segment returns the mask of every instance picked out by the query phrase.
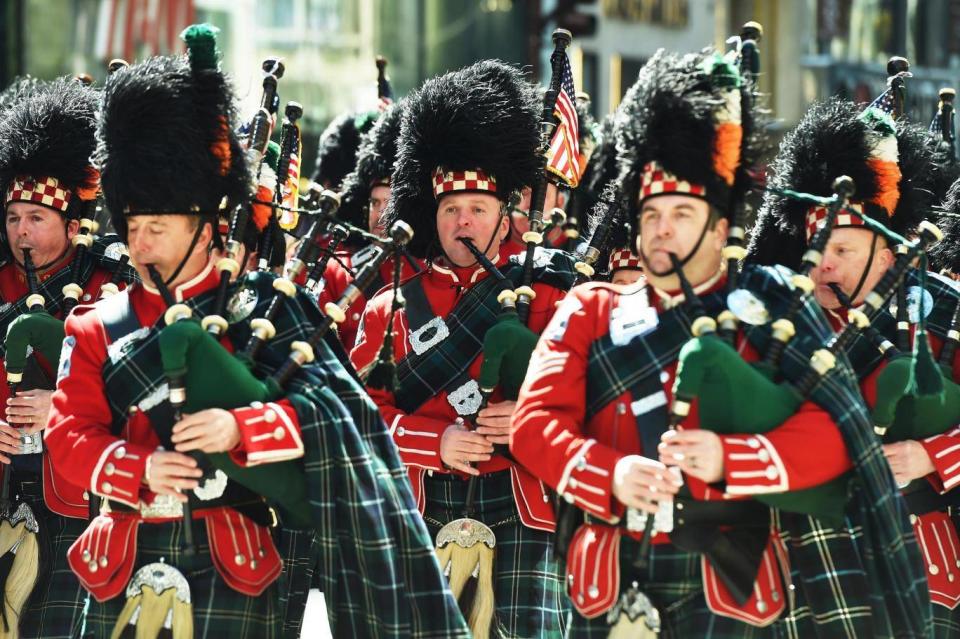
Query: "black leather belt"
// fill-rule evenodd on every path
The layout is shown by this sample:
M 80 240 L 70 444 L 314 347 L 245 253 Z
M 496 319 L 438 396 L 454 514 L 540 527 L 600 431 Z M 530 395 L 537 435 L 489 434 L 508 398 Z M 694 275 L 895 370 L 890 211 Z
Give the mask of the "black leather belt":
M 953 490 L 942 495 L 936 492 L 928 481 L 924 477 L 912 481 L 901 491 L 910 513 L 918 516 L 936 511 L 946 512 L 951 508 L 957 508 L 960 504 L 960 495 L 955 495 Z

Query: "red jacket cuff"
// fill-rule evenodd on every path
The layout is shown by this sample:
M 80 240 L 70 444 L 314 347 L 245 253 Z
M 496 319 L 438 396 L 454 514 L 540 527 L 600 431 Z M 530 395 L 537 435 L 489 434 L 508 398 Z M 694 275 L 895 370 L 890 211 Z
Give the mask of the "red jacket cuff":
M 116 440 L 102 451 L 91 475 L 89 487 L 95 494 L 123 503 L 135 509 L 139 506 L 142 483 L 148 456 L 154 452 L 151 448 L 121 440 Z
M 427 429 L 424 424 L 418 422 L 423 421 L 404 415 L 397 415 L 390 425 L 390 431 L 398 448 L 401 458 L 405 465 L 418 467 L 439 472 L 447 472 L 440 458 L 440 448 L 442 433 Z
M 241 438 L 240 446 L 230 452 L 231 458 L 241 466 L 252 466 L 300 458 L 304 453 L 304 448 L 300 434 L 299 421 L 295 411 L 292 406 L 286 403 L 266 403 L 254 402 L 251 406 L 230 410 L 237 422 Z
M 790 488 L 785 466 L 775 446 L 763 435 L 720 435 L 723 448 L 726 492 L 731 495 L 749 495 L 784 492 Z
M 927 453 L 936 471 L 929 478 L 934 486 L 942 493 L 950 490 L 960 483 L 960 428 L 955 428 L 947 432 L 921 440 L 920 443 Z
M 608 521 L 614 520 L 618 516 L 614 509 L 615 499 L 612 492 L 614 472 L 617 462 L 622 456 L 613 449 L 599 444 L 594 439 L 589 439 L 569 458 L 557 487 L 557 492 L 569 503 L 574 504 L 595 516 Z

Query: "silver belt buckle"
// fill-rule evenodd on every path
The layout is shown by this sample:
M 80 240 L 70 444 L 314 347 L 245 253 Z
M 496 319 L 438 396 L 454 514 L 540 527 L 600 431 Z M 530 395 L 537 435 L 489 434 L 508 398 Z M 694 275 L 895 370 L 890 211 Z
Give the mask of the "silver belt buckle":
M 157 494 L 152 503 L 148 504 L 141 502 L 139 509 L 142 519 L 159 519 L 183 517 L 183 505 L 172 495 Z
M 447 395 L 447 400 L 460 416 L 467 416 L 476 414 L 479 410 L 482 403 L 482 394 L 476 380 L 470 379 L 461 386 Z
M 449 330 L 442 317 L 435 317 L 409 335 L 409 339 L 411 346 L 416 354 L 420 355 L 449 336 Z

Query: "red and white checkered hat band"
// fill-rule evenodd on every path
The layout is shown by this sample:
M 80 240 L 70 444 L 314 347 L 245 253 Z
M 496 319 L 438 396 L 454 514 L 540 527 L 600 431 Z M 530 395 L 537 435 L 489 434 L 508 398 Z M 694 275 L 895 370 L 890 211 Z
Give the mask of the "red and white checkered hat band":
M 433 173 L 433 185 L 434 195 L 438 198 L 444 194 L 461 191 L 480 191 L 492 193 L 497 193 L 496 179 L 480 170 L 466 171 L 445 171 L 439 167 Z
M 700 197 L 706 197 L 706 190 L 705 186 L 682 180 L 665 170 L 657 162 L 648 162 L 644 167 L 641 177 L 640 200 L 642 201 L 653 196 L 667 194 L 683 194 Z
M 639 257 L 629 249 L 619 249 L 611 252 L 609 260 L 609 272 L 611 273 L 619 269 L 641 269 L 641 265 Z
M 11 183 L 6 194 L 4 206 L 12 202 L 32 202 L 46 206 L 62 213 L 66 212 L 72 196 L 71 192 L 60 187 L 58 178 L 50 176 L 36 178 L 28 176 L 18 176 Z
M 827 207 L 814 206 L 809 208 L 806 215 L 806 238 L 808 243 L 813 236 L 824 221 L 828 213 Z M 865 225 L 863 219 L 859 216 L 842 209 L 837 216 L 834 228 L 840 227 L 861 226 Z M 863 205 L 860 203 L 850 202 L 846 208 L 853 210 L 859 213 L 863 213 Z

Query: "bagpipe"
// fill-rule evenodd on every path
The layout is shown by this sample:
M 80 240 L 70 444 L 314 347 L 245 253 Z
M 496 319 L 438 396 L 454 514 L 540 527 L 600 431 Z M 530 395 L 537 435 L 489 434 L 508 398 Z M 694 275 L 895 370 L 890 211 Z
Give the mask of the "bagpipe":
M 525 246 L 522 284 L 515 290 L 518 296 L 517 311 L 521 321 L 526 322 L 535 294 L 531 286 L 533 277 L 534 261 L 537 248 L 543 246 L 544 232 L 543 210 L 546 198 L 547 182 L 547 158 L 552 138 L 557 126 L 557 119 L 554 112 L 561 87 L 563 68 L 566 57 L 566 49 L 572 41 L 572 34 L 564 29 L 556 29 L 552 35 L 554 49 L 551 55 L 551 80 L 544 96 L 541 124 L 541 147 L 537 156 L 540 164 L 536 179 L 532 187 L 529 214 L 529 230 L 524 233 L 521 238 Z
M 325 317 L 306 340 L 291 342 L 289 355 L 272 375 L 262 378 L 255 374 L 257 359 L 266 356 L 268 342 L 276 333 L 273 323 L 279 311 L 296 292 L 296 286 L 288 279 L 259 271 L 243 276 L 235 285 L 239 287 L 267 278 L 274 293 L 263 316 L 249 321 L 251 334 L 245 345 L 232 354 L 217 338 L 230 333 L 218 328 L 216 337 L 211 328 L 222 325 L 218 320 L 202 322 L 193 316 L 189 306 L 175 303 L 160 274 L 152 274 L 153 282 L 169 304 L 159 338 L 163 367 L 170 391 L 170 403 L 175 412 L 194 412 L 210 408 L 231 409 L 249 405 L 254 402 L 268 402 L 284 396 L 284 389 L 301 368 L 314 360 L 314 352 L 334 324 L 343 321 L 346 309 L 359 295 L 362 287 L 375 277 L 381 265 L 396 252 L 394 248 L 409 241 L 413 233 L 405 223 L 398 222 L 390 230 L 389 238 L 381 239 L 377 254 L 356 275 L 356 279 L 336 303 L 330 302 L 324 309 Z M 226 453 L 205 454 L 194 453 L 205 470 L 204 485 L 219 472 L 266 499 L 277 511 L 288 528 L 307 528 L 310 524 L 303 471 L 297 462 L 276 462 L 261 466 L 241 467 Z M 189 503 L 184 506 L 185 530 L 185 551 L 192 548 L 193 538 Z M 225 308 L 215 308 L 211 316 L 223 317 Z M 227 300 L 227 294 L 217 290 L 216 300 Z M 226 266 L 221 274 L 231 272 Z

